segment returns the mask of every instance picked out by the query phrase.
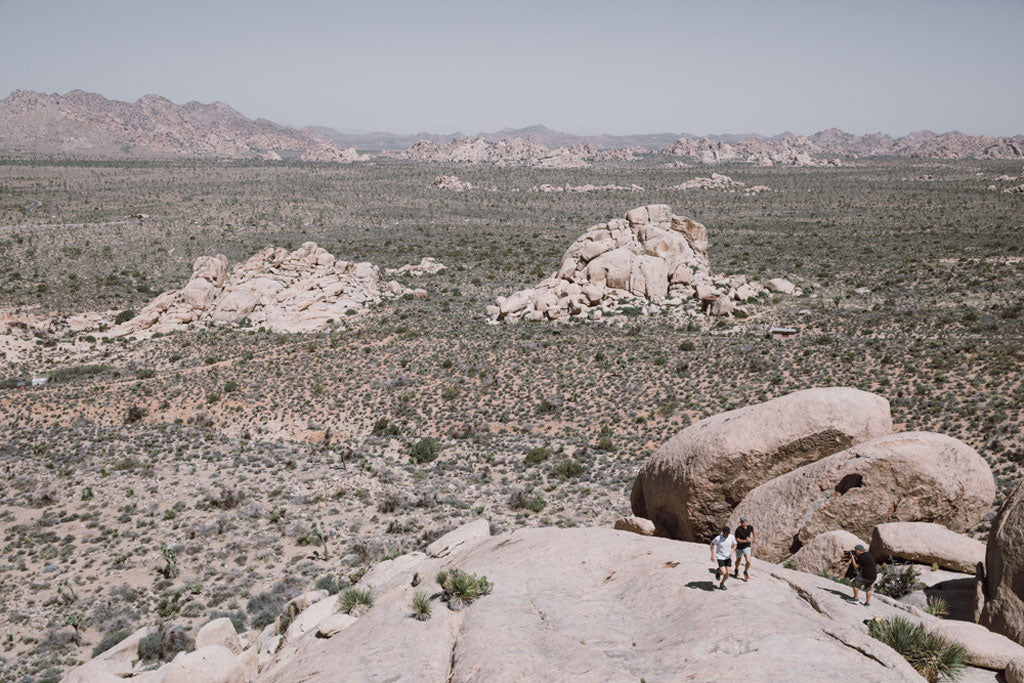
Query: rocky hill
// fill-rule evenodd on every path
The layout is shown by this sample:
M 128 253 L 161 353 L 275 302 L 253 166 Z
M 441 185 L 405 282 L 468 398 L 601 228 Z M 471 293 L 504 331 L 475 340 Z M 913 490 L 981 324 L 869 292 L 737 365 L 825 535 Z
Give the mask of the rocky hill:
M 63 154 L 77 156 L 131 158 L 213 158 L 349 162 L 364 159 L 353 149 L 343 149 L 322 133 L 290 128 L 262 119 L 251 120 L 222 102 L 205 104 L 194 101 L 179 105 L 157 95 L 147 95 L 132 103 L 106 99 L 101 95 L 75 89 L 63 95 L 17 90 L 0 101 L 0 151 L 24 154 Z

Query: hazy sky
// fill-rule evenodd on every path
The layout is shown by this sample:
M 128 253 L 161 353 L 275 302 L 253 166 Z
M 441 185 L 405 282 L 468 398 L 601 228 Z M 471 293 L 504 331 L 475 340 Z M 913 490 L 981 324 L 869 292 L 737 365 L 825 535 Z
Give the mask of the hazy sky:
M 126 101 L 154 92 L 177 102 L 223 100 L 245 114 L 293 125 L 320 124 L 341 128 L 472 133 L 540 123 L 571 132 L 808 133 L 833 126 L 858 133 L 881 131 L 898 134 L 921 129 L 996 134 L 1024 134 L 1024 0 L 757 0 L 472 1 L 368 0 L 361 2 L 229 0 L 0 0 L 0 97 L 17 88 L 60 93 L 79 88 Z

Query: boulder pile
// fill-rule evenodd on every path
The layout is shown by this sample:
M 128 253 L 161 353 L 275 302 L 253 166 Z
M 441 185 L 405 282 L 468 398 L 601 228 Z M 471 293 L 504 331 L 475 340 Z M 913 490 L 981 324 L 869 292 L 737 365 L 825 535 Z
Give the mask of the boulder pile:
M 433 179 L 433 186 L 438 189 L 459 192 L 467 191 L 473 189 L 473 184 L 467 181 L 461 181 L 456 175 L 439 175 Z
M 694 316 L 703 308 L 713 315 L 747 314 L 740 304 L 767 294 L 768 288 L 741 275 L 713 275 L 707 257 L 708 239 L 706 226 L 691 219 L 673 214 L 669 205 L 655 204 L 633 209 L 620 218 L 593 226 L 577 239 L 564 254 L 559 269 L 532 288 L 501 297 L 486 310 L 490 320 L 565 320 L 572 316 L 599 320 L 629 307 L 646 307 L 650 303 L 672 308 L 691 300 L 696 306 L 687 312 Z M 792 294 L 802 293 L 788 282 Z
M 407 264 L 397 268 L 390 268 L 386 269 L 386 273 L 390 275 L 407 275 L 415 277 L 420 277 L 426 275 L 435 275 L 447 270 L 445 265 L 431 257 L 425 257 L 417 264 Z
M 313 242 L 307 242 L 293 252 L 280 247 L 268 247 L 228 272 L 228 261 L 223 255 L 198 257 L 193 265 L 193 274 L 184 288 L 163 293 L 154 299 L 133 318 L 112 328 L 106 335 L 113 337 L 170 332 L 198 323 L 223 324 L 249 322 L 254 326 L 285 333 L 321 330 L 386 298 L 409 293 L 426 296 L 423 290 L 410 291 L 395 281 L 383 285 L 378 267 L 368 262 L 357 263 L 340 260 Z
M 635 184 L 628 186 L 623 186 L 612 184 L 600 185 L 586 184 L 577 186 L 569 185 L 559 186 L 561 185 L 541 184 L 542 185 L 530 187 L 530 192 L 554 193 L 561 192 L 570 192 L 583 193 L 597 191 L 619 191 L 642 192 L 644 188 Z
M 747 187 L 745 183 L 733 180 L 730 176 L 713 172 L 710 178 L 696 177 L 671 188 L 675 190 L 715 190 L 731 192 L 741 192 L 745 195 L 751 196 L 770 191 L 769 187 L 761 185 Z
M 630 498 L 633 514 L 652 521 L 658 534 L 688 541 L 708 541 L 724 523 L 734 526 L 745 516 L 758 532 L 756 556 L 775 563 L 792 557 L 796 564 L 818 568 L 827 564 L 822 552 L 854 538 L 872 541 L 872 552 L 881 560 L 896 558 L 932 562 L 961 571 L 970 569 L 979 556 L 979 543 L 960 535 L 981 521 L 991 506 L 996 492 L 993 476 L 985 460 L 969 446 L 949 436 L 922 432 L 893 433 L 888 400 L 853 388 L 823 388 L 806 390 L 701 420 L 674 436 L 640 469 Z M 826 536 L 839 530 L 850 534 L 841 538 Z M 909 526 L 895 523 L 929 523 Z

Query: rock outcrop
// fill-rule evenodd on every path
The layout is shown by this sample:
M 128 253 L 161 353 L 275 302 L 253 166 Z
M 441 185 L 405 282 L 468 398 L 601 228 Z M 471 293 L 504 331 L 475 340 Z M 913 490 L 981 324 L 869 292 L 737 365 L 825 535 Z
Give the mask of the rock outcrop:
M 447 270 L 447 267 L 442 263 L 431 257 L 423 257 L 418 264 L 407 264 L 397 268 L 390 268 L 386 269 L 386 273 L 390 275 L 408 275 L 414 277 L 420 277 L 426 275 L 435 275 Z
M 781 561 L 823 532 L 843 528 L 862 538 L 868 538 L 876 525 L 891 522 L 935 522 L 960 533 L 980 521 L 991 505 L 995 495 L 995 484 L 987 462 L 973 449 L 952 437 L 924 432 L 908 432 L 889 435 L 859 444 L 766 482 L 749 492 L 733 512 L 730 522 L 735 523 L 741 515 L 747 516 L 758 531 L 759 556 L 770 561 Z
M 467 181 L 461 181 L 456 175 L 439 175 L 433 179 L 433 185 L 436 189 L 458 192 L 464 192 L 473 189 L 473 184 Z
M 635 184 L 628 186 L 623 186 L 612 184 L 600 185 L 586 184 L 577 186 L 569 185 L 560 185 L 543 184 L 531 187 L 529 191 L 534 192 L 549 193 L 568 192 L 583 193 L 599 191 L 619 191 L 642 192 L 644 188 Z
M 894 522 L 877 525 L 871 535 L 870 551 L 877 560 L 884 561 L 894 558 L 927 564 L 934 564 L 947 569 L 967 574 L 973 574 L 978 563 L 985 561 L 985 544 L 969 537 L 954 532 L 941 525 L 927 522 Z
M 981 615 L 980 623 L 994 631 L 1001 633 L 1020 643 L 1024 643 L 1024 486 L 1018 485 L 1003 503 L 989 533 L 986 554 L 986 600 Z
M 770 191 L 769 187 L 762 185 L 747 187 L 745 183 L 733 180 L 730 176 L 713 172 L 710 178 L 702 177 L 696 177 L 671 188 L 677 190 L 714 190 L 732 192 L 741 192 L 748 196 Z
M 133 318 L 111 329 L 107 336 L 118 337 L 143 333 L 167 333 L 197 323 L 219 324 L 247 322 L 278 332 L 304 332 L 322 329 L 386 297 L 400 295 L 410 291 L 396 283 L 382 284 L 378 267 L 366 262 L 356 263 L 340 260 L 314 243 L 308 242 L 292 252 L 279 247 L 268 247 L 228 273 L 228 262 L 224 256 L 200 256 L 194 263 L 192 277 L 183 289 L 163 293 L 154 299 Z
M 532 288 L 501 297 L 486 311 L 492 320 L 565 320 L 572 316 L 599 319 L 622 308 L 654 302 L 677 307 L 687 300 L 703 301 L 712 315 L 730 315 L 741 310 L 738 305 L 767 292 L 762 285 L 741 275 L 713 275 L 708 262 L 708 238 L 705 226 L 691 219 L 673 214 L 669 205 L 656 204 L 635 208 L 620 218 L 593 226 L 577 239 L 564 254 L 558 270 Z
M 541 168 L 577 168 L 589 166 L 590 161 L 609 157 L 610 151 L 600 151 L 590 145 L 553 149 L 519 138 L 509 138 L 491 142 L 479 137 L 455 138 L 448 142 L 436 142 L 422 139 L 397 156 L 410 160 L 443 163 L 462 163 L 471 164 L 492 163 L 498 166 L 531 166 Z
M 892 423 L 888 401 L 879 396 L 851 388 L 816 388 L 796 392 L 765 402 L 705 418 L 681 431 L 660 447 L 639 472 L 632 489 L 631 504 L 634 515 L 652 520 L 660 534 L 688 541 L 708 541 L 748 492 L 776 477 L 865 441 L 891 433 Z

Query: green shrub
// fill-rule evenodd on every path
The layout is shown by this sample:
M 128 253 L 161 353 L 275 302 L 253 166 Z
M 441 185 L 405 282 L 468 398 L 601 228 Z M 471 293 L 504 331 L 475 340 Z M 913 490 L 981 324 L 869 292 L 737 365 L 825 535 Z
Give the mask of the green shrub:
M 318 528 L 314 526 L 314 528 L 301 531 L 296 541 L 299 546 L 309 546 L 311 545 L 318 546 L 323 544 L 323 539 Z
M 459 611 L 479 598 L 492 592 L 493 586 L 484 575 L 480 577 L 458 569 L 454 569 L 447 571 L 439 571 L 435 578 L 442 589 L 441 597 L 448 603 L 449 610 Z
M 315 584 L 315 589 L 322 590 L 326 590 L 331 595 L 335 595 L 348 586 L 348 583 L 340 577 L 334 574 L 328 574 L 319 578 Z
M 381 418 L 374 422 L 372 430 L 372 435 L 378 437 L 386 437 L 397 436 L 400 434 L 400 430 L 397 425 L 390 423 L 387 418 Z
M 359 616 L 364 613 L 375 604 L 375 596 L 372 588 L 359 588 L 351 587 L 341 591 L 338 595 L 338 604 L 342 612 L 355 616 Z
M 179 651 L 190 651 L 194 649 L 194 642 L 185 627 L 163 624 L 159 626 L 157 631 L 139 640 L 138 651 L 139 659 L 145 661 L 170 661 Z
M 126 322 L 130 320 L 135 317 L 135 313 L 132 309 L 127 309 L 119 312 L 114 320 L 115 324 L 121 324 Z
M 534 465 L 546 461 L 550 456 L 548 449 L 541 447 L 531 448 L 524 459 L 524 464 Z
M 156 371 L 152 369 L 140 369 L 136 371 L 136 379 L 147 379 L 155 377 Z
M 424 464 L 433 461 L 438 457 L 440 450 L 440 444 L 437 439 L 430 437 L 421 439 L 410 447 L 410 457 L 411 461 L 417 464 Z
M 598 441 L 596 448 L 601 451 L 606 452 L 612 452 L 616 449 L 613 441 L 610 436 L 601 436 Z
M 899 569 L 893 562 L 884 567 L 881 575 L 875 587 L 875 592 L 896 599 L 903 597 L 924 586 L 919 580 L 920 573 L 914 565 L 907 565 Z
M 923 626 L 898 616 L 885 619 L 877 618 L 868 623 L 869 634 L 895 650 L 909 662 L 914 669 L 930 682 L 934 683 L 940 680 L 951 681 L 959 680 L 967 666 L 967 653 L 963 646 L 949 642 L 940 637 L 928 632 Z
M 414 617 L 418 620 L 425 621 L 429 619 L 431 615 L 432 608 L 429 594 L 423 591 L 415 591 L 411 605 Z
M 283 614 L 284 608 L 290 598 L 299 593 L 304 588 L 304 581 L 294 578 L 287 578 L 275 584 L 270 590 L 258 594 L 250 598 L 246 606 L 246 610 L 249 614 L 251 627 L 257 630 L 261 630 L 268 625 L 274 622 L 277 617 Z
M 563 480 L 576 477 L 584 473 L 586 468 L 580 463 L 572 458 L 566 457 L 553 465 L 550 472 L 555 476 Z
M 949 612 L 949 604 L 944 598 L 936 596 L 930 596 L 927 600 L 927 604 L 924 610 L 929 614 L 941 618 L 948 616 Z
M 101 654 L 131 635 L 132 631 L 121 629 L 105 634 L 93 649 L 91 656 L 94 658 Z

